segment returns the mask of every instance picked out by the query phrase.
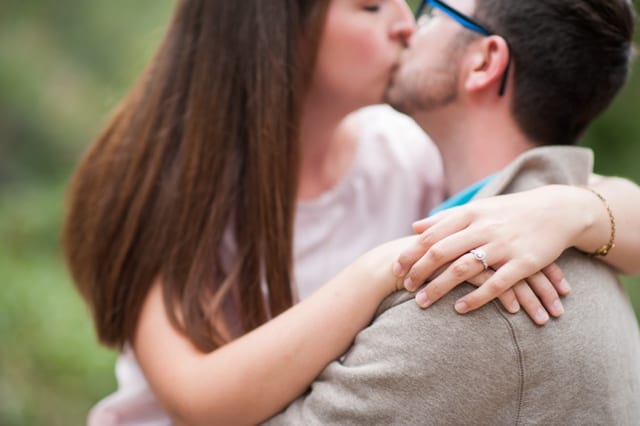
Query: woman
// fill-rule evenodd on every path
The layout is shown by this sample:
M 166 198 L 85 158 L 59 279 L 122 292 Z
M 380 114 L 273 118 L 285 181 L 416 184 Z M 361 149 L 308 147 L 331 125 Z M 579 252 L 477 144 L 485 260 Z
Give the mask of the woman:
M 122 424 L 146 421 L 209 424 L 252 424 L 270 417 L 301 393 L 328 362 L 344 352 L 354 335 L 369 322 L 380 300 L 403 285 L 390 271 L 394 259 L 414 238 L 392 241 L 367 252 L 295 307 L 291 261 L 307 257 L 333 276 L 337 264 L 321 265 L 321 253 L 340 249 L 350 258 L 371 248 L 379 241 L 359 240 L 358 236 L 383 234 L 378 218 L 402 225 L 381 236 L 386 240 L 408 234 L 410 222 L 422 216 L 432 204 L 404 192 L 395 208 L 389 192 L 369 193 L 380 184 L 388 190 L 390 175 L 405 175 L 394 185 L 412 184 L 419 194 L 431 187 L 439 197 L 439 165 L 423 136 L 408 137 L 407 148 L 395 148 L 396 126 L 405 129 L 408 122 L 378 109 L 344 120 L 352 110 L 381 100 L 402 46 L 413 30 L 413 19 L 403 0 L 259 1 L 179 0 L 169 30 L 150 66 L 83 159 L 73 179 L 64 233 L 65 251 L 75 283 L 91 308 L 101 343 L 127 350 L 124 368 L 135 368 L 128 376 L 142 392 L 93 414 L 91 424 Z M 340 206 L 359 228 L 352 230 L 348 248 L 322 234 L 314 240 L 314 231 L 330 219 L 311 214 L 307 223 L 294 214 L 313 201 L 322 212 L 325 194 L 337 194 L 326 203 Z M 368 134 L 361 117 L 379 117 L 382 124 Z M 605 218 L 594 224 L 596 238 L 609 226 Z M 390 211 L 361 219 L 354 211 Z M 296 280 L 299 288 L 309 288 L 300 272 Z M 541 299 L 558 300 L 554 289 Z M 383 157 L 393 170 L 382 173 Z M 585 219 L 580 205 L 573 220 Z M 136 377 L 138 361 L 144 376 Z M 343 224 L 340 216 L 332 224 Z

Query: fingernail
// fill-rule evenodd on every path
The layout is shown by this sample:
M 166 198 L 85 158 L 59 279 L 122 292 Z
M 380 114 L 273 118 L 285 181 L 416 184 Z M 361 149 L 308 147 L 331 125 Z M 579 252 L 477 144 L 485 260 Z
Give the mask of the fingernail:
M 556 316 L 562 315 L 564 313 L 564 309 L 562 303 L 559 301 L 561 300 L 556 299 L 553 303 L 552 305 L 554 312 Z
M 416 296 L 416 300 L 417 304 L 423 308 L 425 308 L 429 307 L 431 303 L 429 300 L 427 295 L 425 291 L 420 291 Z
M 549 317 L 546 311 L 546 310 L 541 307 L 540 307 L 536 309 L 535 315 L 536 319 L 541 323 L 548 321 Z
M 397 277 L 401 277 L 405 274 L 404 273 L 403 269 L 400 263 L 396 261 L 393 265 L 392 267 L 392 271 L 395 276 Z
M 559 284 L 558 288 L 561 293 L 565 294 L 570 292 L 571 291 L 571 287 L 566 279 L 562 279 Z
M 520 309 L 520 305 L 517 300 L 514 300 L 511 304 L 511 313 L 517 313 Z
M 411 292 L 415 291 L 418 288 L 410 277 L 407 277 L 404 282 L 404 288 Z
M 467 312 L 468 312 L 468 306 L 466 302 L 461 300 L 459 301 L 457 301 L 454 307 L 454 308 L 458 313 L 463 314 Z

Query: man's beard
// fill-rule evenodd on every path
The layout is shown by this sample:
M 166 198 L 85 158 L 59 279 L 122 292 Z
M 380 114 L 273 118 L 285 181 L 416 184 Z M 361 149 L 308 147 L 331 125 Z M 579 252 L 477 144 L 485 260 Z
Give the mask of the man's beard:
M 409 71 L 401 65 L 393 77 L 385 93 L 385 101 L 396 109 L 409 115 L 425 112 L 429 112 L 448 105 L 457 99 L 458 93 L 460 69 L 465 49 L 473 38 L 463 32 L 451 41 L 447 51 L 450 52 L 449 57 L 438 64 L 430 67 L 426 65 L 420 68 L 415 66 Z
M 452 67 L 443 67 L 433 70 L 425 68 L 413 73 L 403 73 L 401 69 L 396 73 L 385 94 L 385 101 L 397 110 L 410 115 L 423 112 L 429 112 L 447 105 L 456 100 L 458 87 L 458 76 L 459 62 Z

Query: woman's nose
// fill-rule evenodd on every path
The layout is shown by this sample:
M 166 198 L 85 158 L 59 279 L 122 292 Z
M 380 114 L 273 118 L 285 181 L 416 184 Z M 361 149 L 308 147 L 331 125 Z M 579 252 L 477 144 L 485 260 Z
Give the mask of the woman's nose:
M 398 0 L 397 2 L 399 9 L 398 19 L 391 25 L 391 36 L 398 39 L 404 43 L 406 43 L 416 29 L 416 23 L 414 17 L 405 0 Z

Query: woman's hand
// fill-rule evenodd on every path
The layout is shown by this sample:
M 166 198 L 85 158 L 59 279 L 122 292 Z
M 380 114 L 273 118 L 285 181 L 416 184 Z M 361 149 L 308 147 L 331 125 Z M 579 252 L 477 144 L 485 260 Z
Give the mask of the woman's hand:
M 405 288 L 403 278 L 396 275 L 393 271 L 393 266 L 397 258 L 410 250 L 418 244 L 419 236 L 414 235 L 401 238 L 384 243 L 368 251 L 353 262 L 348 268 L 357 268 L 357 273 L 361 277 L 367 277 L 366 280 L 380 291 L 383 297 Z M 372 290 L 369 286 L 368 291 Z
M 473 249 L 479 249 L 485 253 L 487 266 L 495 270 L 494 274 L 484 274 L 485 280 L 475 279 L 476 284 L 481 284 L 479 288 L 459 300 L 455 308 L 461 313 L 476 309 L 499 295 L 506 309 L 511 312 L 517 311 L 516 299 L 537 323 L 545 323 L 544 314 L 539 311 L 542 305 L 555 317 L 563 312 L 558 296 L 569 292 L 570 288 L 557 266 L 549 266 L 577 237 L 593 218 L 588 215 L 581 216 L 579 209 L 584 207 L 578 203 L 568 208 L 563 202 L 567 200 L 567 190 L 587 192 L 583 189 L 561 186 L 550 186 L 530 191 L 478 200 L 465 205 L 447 210 L 414 224 L 414 231 L 421 233 L 415 244 L 401 255 L 394 267 L 395 276 L 404 278 L 406 288 L 412 292 L 444 266 L 449 265 L 418 296 L 418 302 L 423 306 L 430 305 L 460 283 L 469 280 L 484 271 L 484 264 L 468 252 Z M 554 209 L 548 206 L 563 206 Z

